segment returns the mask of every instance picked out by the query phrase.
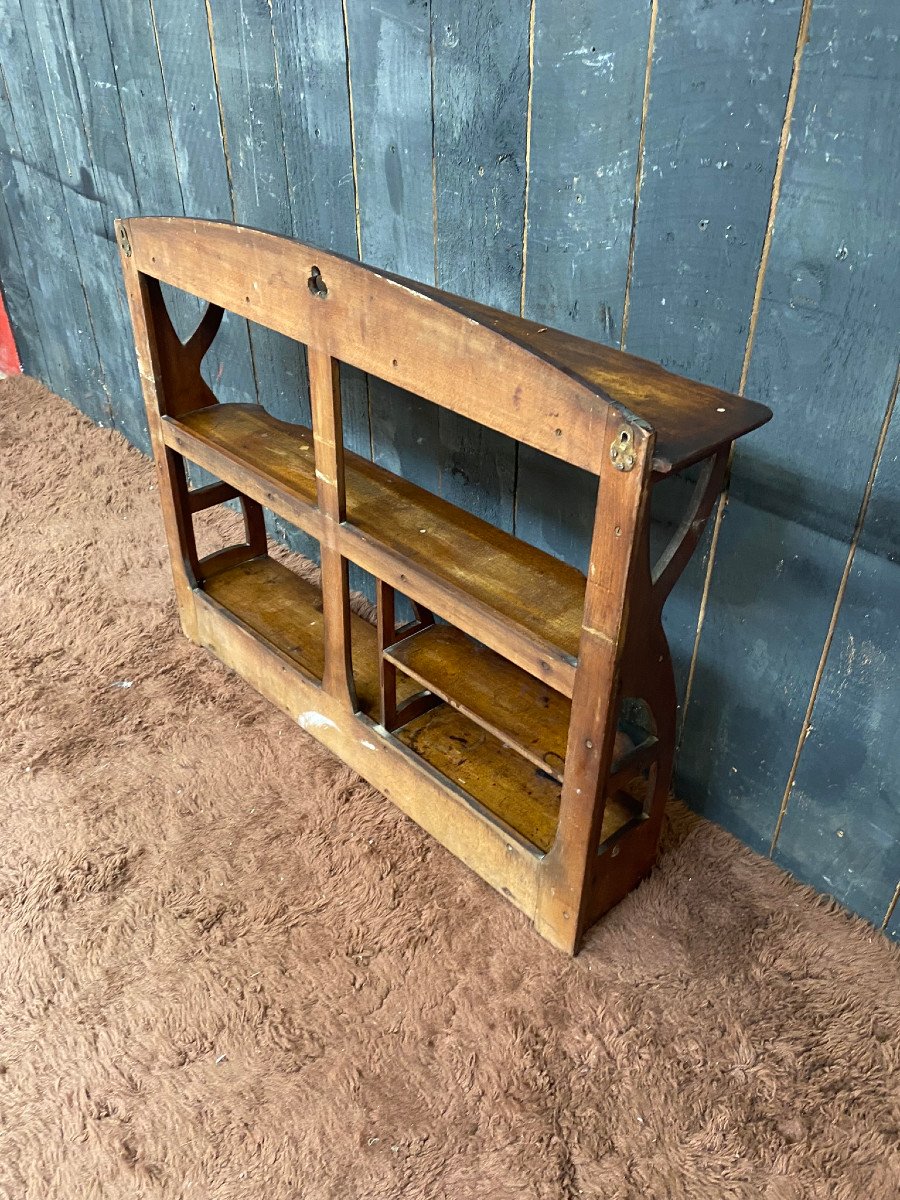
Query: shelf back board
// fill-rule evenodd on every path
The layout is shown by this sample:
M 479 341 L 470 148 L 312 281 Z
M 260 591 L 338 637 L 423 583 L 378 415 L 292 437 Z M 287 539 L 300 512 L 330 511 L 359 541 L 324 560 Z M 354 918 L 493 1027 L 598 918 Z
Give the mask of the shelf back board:
M 576 466 L 598 473 L 610 450 L 610 429 L 625 423 L 635 439 L 655 437 L 654 468 L 658 473 L 674 471 L 766 422 L 771 414 L 763 405 L 679 377 L 644 361 L 284 237 L 226 223 L 174 217 L 140 217 L 116 222 L 120 244 L 140 272 L 256 322 Z

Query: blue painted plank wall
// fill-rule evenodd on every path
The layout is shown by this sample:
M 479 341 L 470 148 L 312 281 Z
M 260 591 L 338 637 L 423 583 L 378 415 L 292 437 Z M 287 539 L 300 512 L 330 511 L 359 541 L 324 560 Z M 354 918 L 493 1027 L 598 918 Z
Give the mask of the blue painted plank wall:
M 298 237 L 660 361 L 681 372 L 769 402 L 776 419 L 738 449 L 726 507 L 672 597 L 665 617 L 685 702 L 677 784 L 685 800 L 800 876 L 900 937 L 897 760 L 900 450 L 896 405 L 898 282 L 896 262 L 898 137 L 894 113 L 900 9 L 890 0 L 604 0 L 430 0 L 214 1 L 136 0 L 123 8 L 107 0 L 0 0 L 0 280 L 27 370 L 144 449 L 146 435 L 111 227 L 115 215 L 158 211 L 240 221 Z M 343 374 L 347 444 L 579 566 L 585 561 L 595 480 L 349 369 Z M 223 400 L 258 400 L 292 420 L 308 415 L 305 353 L 279 337 L 231 316 L 203 369 Z M 671 483 L 655 509 L 661 536 L 676 517 L 688 484 Z M 193 300 L 171 296 L 174 320 L 185 332 L 200 310 Z
M 702 810 L 765 852 L 778 840 L 781 806 L 791 815 L 790 777 L 797 753 L 803 779 L 817 742 L 806 738 L 805 716 L 837 604 L 840 582 L 879 449 L 879 438 L 895 382 L 900 288 L 896 268 L 897 190 L 886 164 L 897 159 L 898 136 L 890 102 L 896 66 L 896 8 L 887 0 L 867 4 L 814 7 L 802 70 L 747 385 L 749 393 L 767 399 L 777 415 L 736 457 L 727 518 L 723 523 L 698 658 L 696 697 L 687 716 L 680 766 L 687 791 L 699 796 Z M 824 795 L 809 812 L 804 836 L 812 849 L 828 819 Z M 822 775 L 837 780 L 847 767 L 834 743 L 820 751 Z M 872 907 L 885 911 L 891 897 L 873 862 L 869 881 Z M 849 845 L 869 838 L 869 815 L 863 808 L 845 833 Z M 887 588 L 881 638 L 887 637 L 892 592 Z M 897 860 L 896 826 L 881 851 Z M 887 764 L 888 746 L 875 741 L 871 750 Z M 850 696 L 843 719 L 853 726 Z

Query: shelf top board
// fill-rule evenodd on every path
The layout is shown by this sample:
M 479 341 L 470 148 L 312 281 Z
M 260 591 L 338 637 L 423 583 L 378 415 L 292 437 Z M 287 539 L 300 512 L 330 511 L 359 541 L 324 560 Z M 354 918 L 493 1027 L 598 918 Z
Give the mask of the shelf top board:
M 171 217 L 145 217 L 117 221 L 119 242 L 141 272 L 266 326 L 583 469 L 599 473 L 623 424 L 629 425 L 636 440 L 654 437 L 652 467 L 658 474 L 679 470 L 765 423 L 773 414 L 764 405 L 682 377 L 648 361 L 284 237 L 228 223 Z

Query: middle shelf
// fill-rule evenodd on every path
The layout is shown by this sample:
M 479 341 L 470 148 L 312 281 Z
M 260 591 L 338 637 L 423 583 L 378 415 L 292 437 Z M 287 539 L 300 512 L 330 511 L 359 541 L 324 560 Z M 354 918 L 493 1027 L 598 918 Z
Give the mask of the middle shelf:
M 344 451 L 348 519 L 336 529 L 338 545 L 346 557 L 469 632 L 535 676 L 571 696 L 583 616 L 585 577 L 580 571 L 358 455 Z M 323 517 L 316 506 L 317 491 L 311 430 L 276 419 L 258 405 L 217 404 L 177 418 L 163 418 L 164 437 L 168 446 L 318 538 L 322 536 Z
M 384 652 L 386 658 L 400 669 L 399 679 L 409 676 L 512 747 L 532 763 L 561 783 L 564 769 L 571 703 L 561 695 L 452 626 L 435 624 L 391 645 Z

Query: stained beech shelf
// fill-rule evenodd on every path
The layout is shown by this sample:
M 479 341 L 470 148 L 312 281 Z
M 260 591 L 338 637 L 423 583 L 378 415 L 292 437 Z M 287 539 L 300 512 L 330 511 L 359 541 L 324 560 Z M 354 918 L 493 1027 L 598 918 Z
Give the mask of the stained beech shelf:
M 565 757 L 571 704 L 567 699 L 453 626 L 436 624 L 395 644 L 385 651 L 385 657 L 401 670 L 510 746 L 536 766 L 561 783 Z
M 403 672 L 469 718 L 561 784 L 563 779 L 571 706 L 569 700 L 453 626 L 435 624 L 387 648 L 384 656 Z M 633 727 L 618 732 L 611 775 L 616 786 L 651 762 L 656 740 Z
M 582 621 L 586 577 L 574 568 L 357 455 L 345 451 L 347 520 L 339 529 L 341 552 L 364 568 L 389 581 L 460 626 L 467 628 L 532 674 L 571 695 Z M 312 435 L 308 429 L 277 420 L 258 405 L 223 404 L 197 410 L 179 419 L 163 418 L 163 433 L 169 446 L 314 535 L 320 532 Z M 450 586 L 450 611 L 441 611 L 440 600 Z
M 321 591 L 317 585 L 303 578 L 273 557 L 264 555 L 212 575 L 204 581 L 203 591 L 288 660 L 306 676 L 321 683 L 324 664 L 324 630 Z M 361 710 L 376 720 L 379 709 L 379 678 L 377 645 L 373 626 L 355 613 L 351 615 L 352 652 L 357 695 Z M 405 680 L 398 685 L 399 696 L 404 700 L 419 690 L 413 680 Z
M 548 852 L 555 839 L 559 816 L 561 789 L 557 781 L 525 759 L 514 749 L 447 703 L 427 712 L 396 731 L 395 736 L 438 771 L 543 852 Z M 625 793 L 618 792 L 608 797 L 604 812 L 601 836 L 601 844 L 629 823 L 640 819 L 642 810 L 639 802 Z
M 395 737 L 487 811 L 543 853 L 550 849 L 556 834 L 561 790 L 558 782 L 449 704 L 442 704 L 395 732 Z M 318 587 L 268 555 L 214 573 L 204 583 L 203 592 L 308 678 L 320 683 L 324 662 L 324 636 L 321 592 Z M 354 613 L 351 619 L 352 654 L 356 689 L 361 711 L 376 722 L 378 711 L 378 651 L 375 627 Z M 607 838 L 640 815 L 640 806 L 619 792 L 607 802 L 603 838 Z M 398 698 L 404 702 L 420 689 L 413 676 L 398 676 Z

